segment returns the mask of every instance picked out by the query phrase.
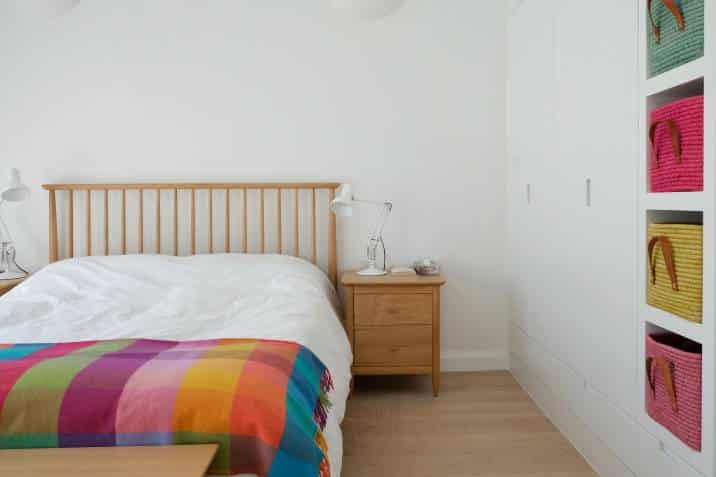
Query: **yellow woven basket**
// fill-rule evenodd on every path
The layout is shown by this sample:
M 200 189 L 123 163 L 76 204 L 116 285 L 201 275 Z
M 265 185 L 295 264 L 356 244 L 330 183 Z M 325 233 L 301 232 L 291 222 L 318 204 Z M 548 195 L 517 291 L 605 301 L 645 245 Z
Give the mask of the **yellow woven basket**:
M 687 320 L 702 323 L 702 271 L 703 267 L 702 252 L 702 226 L 689 224 L 651 224 L 648 229 L 648 278 L 647 303 Z

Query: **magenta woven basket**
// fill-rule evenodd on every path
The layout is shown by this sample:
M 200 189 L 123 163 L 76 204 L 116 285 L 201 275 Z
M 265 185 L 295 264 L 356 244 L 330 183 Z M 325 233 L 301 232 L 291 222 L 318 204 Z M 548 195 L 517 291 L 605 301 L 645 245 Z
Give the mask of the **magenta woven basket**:
M 704 148 L 703 144 L 704 128 L 704 96 L 694 96 L 671 103 L 651 111 L 649 135 L 651 145 L 650 172 L 651 192 L 703 191 L 703 168 Z
M 702 380 L 701 376 L 702 362 L 701 345 L 671 333 L 660 333 L 647 336 L 646 343 L 646 410 L 650 417 L 662 425 L 692 449 L 701 452 L 702 410 Z

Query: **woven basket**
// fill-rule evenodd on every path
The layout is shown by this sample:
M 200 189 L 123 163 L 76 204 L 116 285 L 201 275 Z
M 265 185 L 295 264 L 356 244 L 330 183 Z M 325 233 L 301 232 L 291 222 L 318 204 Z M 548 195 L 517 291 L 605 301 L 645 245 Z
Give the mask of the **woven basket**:
M 651 144 L 651 158 L 649 168 L 651 187 L 652 192 L 703 191 L 704 127 L 704 96 L 694 96 L 671 103 L 651 111 L 649 137 Z
M 646 410 L 650 417 L 662 425 L 688 446 L 697 451 L 701 451 L 702 417 L 702 346 L 672 333 L 663 333 L 646 336 Z
M 702 323 L 702 226 L 689 224 L 650 224 L 648 232 L 649 275 L 647 297 L 648 304 L 690 321 Z
M 648 0 L 647 4 L 650 11 L 652 26 L 648 33 L 650 70 L 652 76 L 659 74 L 704 56 L 704 0 Z

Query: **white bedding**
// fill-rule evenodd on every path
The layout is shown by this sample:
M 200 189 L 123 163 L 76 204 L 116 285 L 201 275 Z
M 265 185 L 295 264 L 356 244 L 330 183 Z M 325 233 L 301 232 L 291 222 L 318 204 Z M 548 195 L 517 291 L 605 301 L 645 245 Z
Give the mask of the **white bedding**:
M 342 460 L 342 438 L 340 429 L 349 389 L 351 354 L 349 343 L 336 312 L 338 301 L 332 284 L 321 270 L 306 261 L 292 257 L 276 255 L 214 254 L 185 257 L 154 255 L 136 255 L 84 258 L 61 261 L 44 268 L 0 299 L 0 342 L 12 343 L 35 342 L 61 342 L 101 339 L 138 338 L 177 340 L 190 340 L 220 338 L 263 338 L 295 341 L 313 351 L 331 371 L 336 386 L 330 397 L 333 404 L 325 431 L 333 476 L 340 476 Z

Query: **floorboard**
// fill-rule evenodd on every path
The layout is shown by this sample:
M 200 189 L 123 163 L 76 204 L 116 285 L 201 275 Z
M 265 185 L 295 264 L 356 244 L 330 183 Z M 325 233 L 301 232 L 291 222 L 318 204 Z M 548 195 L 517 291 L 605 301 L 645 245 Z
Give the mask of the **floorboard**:
M 357 379 L 355 392 L 350 400 L 344 426 L 344 469 L 341 477 L 421 476 L 478 477 L 597 477 L 575 449 L 543 415 L 508 372 L 443 374 L 440 398 L 433 399 L 430 387 L 430 379 L 426 377 L 361 377 Z

